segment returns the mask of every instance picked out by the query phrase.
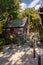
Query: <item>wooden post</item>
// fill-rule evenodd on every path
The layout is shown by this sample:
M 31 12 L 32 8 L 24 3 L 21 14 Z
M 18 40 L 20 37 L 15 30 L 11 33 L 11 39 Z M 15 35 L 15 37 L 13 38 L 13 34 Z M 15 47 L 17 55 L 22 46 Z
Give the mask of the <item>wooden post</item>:
M 35 54 L 35 46 L 36 40 L 34 38 L 33 47 L 33 51 L 34 57 L 33 55 L 34 59 L 36 57 Z
M 41 65 L 41 54 L 40 56 L 41 50 L 39 48 L 38 60 L 38 65 Z M 39 47 L 41 48 L 41 44 Z
M 38 65 L 41 65 L 41 57 L 38 53 Z

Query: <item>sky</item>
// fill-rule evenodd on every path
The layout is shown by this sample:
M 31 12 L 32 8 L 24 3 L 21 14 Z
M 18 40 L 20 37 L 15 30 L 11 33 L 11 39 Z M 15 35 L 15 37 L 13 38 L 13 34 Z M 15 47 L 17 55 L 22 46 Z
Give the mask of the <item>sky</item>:
M 25 10 L 27 8 L 33 8 L 34 6 L 35 9 L 39 9 L 40 6 L 43 2 L 43 0 L 22 0 L 22 3 L 20 4 L 21 8 L 21 10 Z

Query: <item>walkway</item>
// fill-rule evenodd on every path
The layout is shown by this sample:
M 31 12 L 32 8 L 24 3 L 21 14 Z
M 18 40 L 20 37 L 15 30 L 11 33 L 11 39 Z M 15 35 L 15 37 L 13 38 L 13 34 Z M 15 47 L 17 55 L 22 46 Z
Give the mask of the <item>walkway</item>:
M 33 55 L 33 49 L 29 47 L 29 43 L 26 43 L 22 46 L 13 45 L 13 49 L 9 49 L 8 50 L 9 46 L 5 47 L 4 48 L 3 52 L 0 53 L 0 65 L 38 65 L 37 62 L 38 61 L 36 57 L 34 60 Z M 43 64 L 42 63 L 42 65 L 43 65 Z

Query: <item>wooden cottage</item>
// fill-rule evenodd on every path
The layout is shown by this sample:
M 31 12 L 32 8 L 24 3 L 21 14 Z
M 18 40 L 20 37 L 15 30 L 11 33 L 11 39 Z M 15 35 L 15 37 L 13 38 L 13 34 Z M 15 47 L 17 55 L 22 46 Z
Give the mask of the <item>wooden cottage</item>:
M 39 13 L 42 20 L 42 25 L 43 23 L 43 3 L 39 8 Z
M 41 30 L 40 31 L 40 38 L 42 42 L 43 40 L 43 3 L 39 8 L 39 14 L 41 18 L 42 22 Z
M 24 41 L 22 40 L 26 40 L 26 39 L 29 34 L 29 20 L 26 16 L 25 18 L 12 20 L 5 23 L 3 27 L 3 33 L 4 37 L 8 36 L 9 35 L 13 35 L 14 36 L 15 35 L 19 37 L 20 39 L 20 40 Z

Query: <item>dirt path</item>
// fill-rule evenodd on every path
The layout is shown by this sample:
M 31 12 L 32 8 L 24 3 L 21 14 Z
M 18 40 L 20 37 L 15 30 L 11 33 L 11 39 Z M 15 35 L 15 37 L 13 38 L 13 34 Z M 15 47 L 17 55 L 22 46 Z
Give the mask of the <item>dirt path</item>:
M 13 49 L 8 49 L 9 46 L 5 47 L 3 51 L 3 52 L 0 53 L 0 65 L 37 65 L 37 58 L 34 59 L 33 56 L 33 49 L 29 47 L 29 44 L 27 43 L 22 46 L 13 45 Z

